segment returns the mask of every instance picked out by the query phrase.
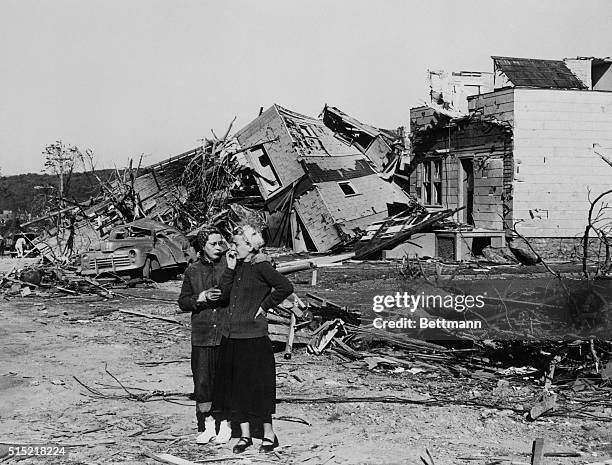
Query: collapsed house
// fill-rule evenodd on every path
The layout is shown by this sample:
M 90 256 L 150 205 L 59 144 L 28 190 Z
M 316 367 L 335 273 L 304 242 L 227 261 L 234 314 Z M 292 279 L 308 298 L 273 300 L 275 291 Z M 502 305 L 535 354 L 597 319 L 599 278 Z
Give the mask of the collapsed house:
M 469 114 L 456 117 L 429 105 L 411 109 L 411 125 L 413 157 L 410 168 L 409 192 L 430 210 L 465 207 L 454 219 L 470 226 L 453 231 L 435 232 L 421 240 L 421 246 L 427 247 L 431 254 L 456 259 L 478 252 L 488 245 L 501 246 L 503 238 L 512 236 L 514 226 L 543 256 L 566 254 L 572 249 L 585 230 L 589 200 L 610 188 L 610 168 L 593 149 L 612 156 L 612 60 L 605 59 L 542 60 L 501 57 L 493 57 L 494 70 L 493 91 L 467 97 Z
M 207 224 L 224 225 L 223 229 L 231 230 L 231 215 L 237 222 L 249 215 L 265 224 L 268 244 L 272 246 L 287 246 L 296 251 L 326 252 L 355 240 L 361 236 L 367 226 L 414 203 L 406 193 L 381 177 L 372 161 L 355 146 L 338 136 L 320 120 L 295 113 L 277 105 L 273 106 L 233 136 L 213 141 L 206 141 L 204 145 L 145 168 L 129 168 L 122 172 L 117 171 L 112 182 L 100 181 L 100 195 L 86 204 L 71 203 L 67 198 L 62 200 L 70 205 L 21 226 L 28 226 L 45 220 L 54 225 L 33 242 L 41 254 L 53 262 L 69 260 L 82 252 L 94 249 L 113 227 L 142 218 L 149 218 L 175 227 L 193 237 L 201 226 Z M 399 152 L 400 136 L 386 136 L 388 153 Z
M 396 130 L 382 129 L 361 122 L 343 112 L 338 108 L 325 105 L 322 114 L 323 123 L 336 134 L 335 135 L 356 148 L 371 161 L 379 172 L 390 173 L 397 169 L 403 170 L 409 162 L 409 153 L 406 146 L 406 136 L 404 127 L 400 127 Z
M 21 228 L 25 228 L 44 221 L 51 221 L 53 225 L 32 242 L 41 254 L 50 261 L 66 260 L 82 252 L 96 248 L 100 239 L 106 236 L 114 226 L 130 222 L 135 219 L 147 217 L 168 224 L 174 224 L 177 216 L 175 205 L 184 201 L 187 194 L 181 182 L 184 171 L 194 156 L 198 155 L 198 149 L 194 149 L 141 169 L 133 169 L 129 168 L 109 182 L 98 179 L 101 191 L 99 196 L 89 202 L 79 204 L 66 199 L 61 199 L 69 206 L 22 224 Z
M 217 224 L 234 211 L 236 203 L 262 214 L 269 246 L 287 246 L 296 251 L 328 252 L 360 240 L 376 238 L 378 250 L 395 234 L 411 241 L 395 245 L 386 258 L 400 258 L 405 255 L 438 256 L 451 260 L 469 259 L 489 246 L 501 247 L 515 228 L 543 248 L 570 247 L 584 230 L 588 196 L 600 194 L 608 185 L 608 167 L 593 151 L 612 152 L 612 77 L 610 59 L 540 60 L 494 57 L 494 73 L 466 72 L 456 73 L 430 72 L 431 100 L 427 106 L 411 109 L 411 134 L 409 144 L 403 129 L 389 130 L 362 123 L 335 107 L 326 105 L 319 120 L 274 105 L 232 136 L 219 139 L 150 167 L 126 170 L 110 184 L 101 182 L 101 196 L 88 204 L 74 204 L 32 222 L 63 217 L 37 241 L 37 249 L 52 260 L 92 248 L 113 226 L 148 217 L 193 234 L 204 224 Z M 455 223 L 433 223 L 416 238 L 408 234 L 422 221 L 446 219 L 451 211 Z M 415 197 L 426 210 L 413 208 Z M 467 95 L 467 113 L 461 101 Z
M 243 152 L 247 164 L 257 173 L 256 180 L 267 211 L 268 241 L 270 245 L 291 247 L 296 251 L 326 252 L 357 238 L 367 225 L 387 217 L 391 208 L 411 204 L 410 197 L 397 186 L 384 180 L 377 172 L 377 167 L 367 155 L 354 144 L 336 134 L 321 120 L 298 114 L 275 104 L 234 135 L 239 146 L 248 149 Z

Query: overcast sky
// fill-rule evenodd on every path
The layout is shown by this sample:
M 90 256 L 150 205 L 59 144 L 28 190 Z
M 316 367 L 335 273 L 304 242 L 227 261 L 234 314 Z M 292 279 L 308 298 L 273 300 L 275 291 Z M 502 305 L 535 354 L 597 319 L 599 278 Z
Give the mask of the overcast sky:
M 317 117 L 326 102 L 367 123 L 392 128 L 409 124 L 409 107 L 419 105 L 427 96 L 426 69 L 492 71 L 491 55 L 560 59 L 569 56 L 612 56 L 612 0 L 417 1 L 401 0 L 260 0 L 256 1 L 158 0 L 50 1 L 0 0 L 0 169 L 3 175 L 41 171 L 43 147 L 57 140 L 95 150 L 100 167 L 124 166 L 128 158 L 144 154 L 147 165 L 195 147 L 201 138 L 210 136 L 211 129 L 221 134 L 235 115 L 237 130 L 257 116 L 259 109 L 276 103 L 301 113 Z

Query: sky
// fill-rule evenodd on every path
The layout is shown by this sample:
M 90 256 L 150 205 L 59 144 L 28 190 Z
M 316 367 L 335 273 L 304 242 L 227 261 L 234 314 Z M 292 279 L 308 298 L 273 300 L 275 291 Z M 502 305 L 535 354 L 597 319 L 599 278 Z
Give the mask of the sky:
M 42 171 L 44 147 L 57 141 L 94 151 L 98 168 L 123 167 L 131 157 L 150 164 L 196 147 L 201 139 L 224 133 L 235 116 L 234 131 L 254 120 L 260 109 L 276 104 L 316 118 L 327 103 L 362 121 L 380 127 L 409 126 L 409 110 L 427 99 L 427 69 L 492 71 L 491 55 L 556 59 L 579 56 L 612 57 L 612 1 L 608 0 L 460 0 L 415 1 L 411 0 L 171 0 L 0 0 L 0 172 L 4 175 Z

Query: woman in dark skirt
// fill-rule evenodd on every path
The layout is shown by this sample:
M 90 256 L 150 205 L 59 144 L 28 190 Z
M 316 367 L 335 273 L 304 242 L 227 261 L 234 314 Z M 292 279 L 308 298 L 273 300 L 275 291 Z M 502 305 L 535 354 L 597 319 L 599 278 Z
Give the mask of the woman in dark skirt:
M 227 422 L 215 422 L 211 411 L 215 374 L 218 361 L 222 320 L 226 303 L 221 300 L 221 291 L 218 286 L 221 277 L 226 268 L 226 262 L 223 254 L 226 243 L 219 230 L 215 228 L 204 228 L 198 234 L 197 238 L 200 248 L 200 259 L 186 269 L 178 302 L 180 310 L 184 312 L 191 312 L 191 365 L 193 377 L 198 433 L 195 443 L 206 444 L 215 436 L 217 443 L 229 442 L 231 431 Z
M 249 226 L 244 226 L 235 232 L 227 259 L 227 268 L 221 278 L 220 286 L 224 294 L 223 298 L 230 298 L 222 334 L 218 369 L 213 396 L 213 409 L 224 418 L 240 423 L 241 437 L 233 449 L 234 453 L 240 453 L 253 444 L 250 429 L 251 423 L 262 423 L 264 432 L 260 452 L 269 452 L 278 446 L 278 440 L 273 430 L 272 419 L 276 404 L 276 379 L 274 353 L 268 334 L 266 312 L 281 302 L 293 292 L 293 287 L 287 279 L 273 268 L 267 257 L 259 252 L 264 243 L 261 234 Z

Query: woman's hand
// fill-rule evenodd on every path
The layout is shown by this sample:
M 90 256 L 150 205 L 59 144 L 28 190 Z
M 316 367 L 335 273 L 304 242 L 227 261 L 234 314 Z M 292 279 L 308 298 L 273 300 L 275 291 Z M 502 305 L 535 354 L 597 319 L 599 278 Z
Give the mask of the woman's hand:
M 227 267 L 232 270 L 235 269 L 237 261 L 237 255 L 235 251 L 233 250 L 228 250 L 226 254 L 227 263 Z
M 256 314 L 255 315 L 254 319 L 256 319 L 260 316 L 265 316 L 266 314 L 265 310 L 261 307 L 260 306 Z
M 209 289 L 202 291 L 199 295 L 197 300 L 198 302 L 217 301 L 221 296 L 221 290 L 217 288 L 209 288 Z

